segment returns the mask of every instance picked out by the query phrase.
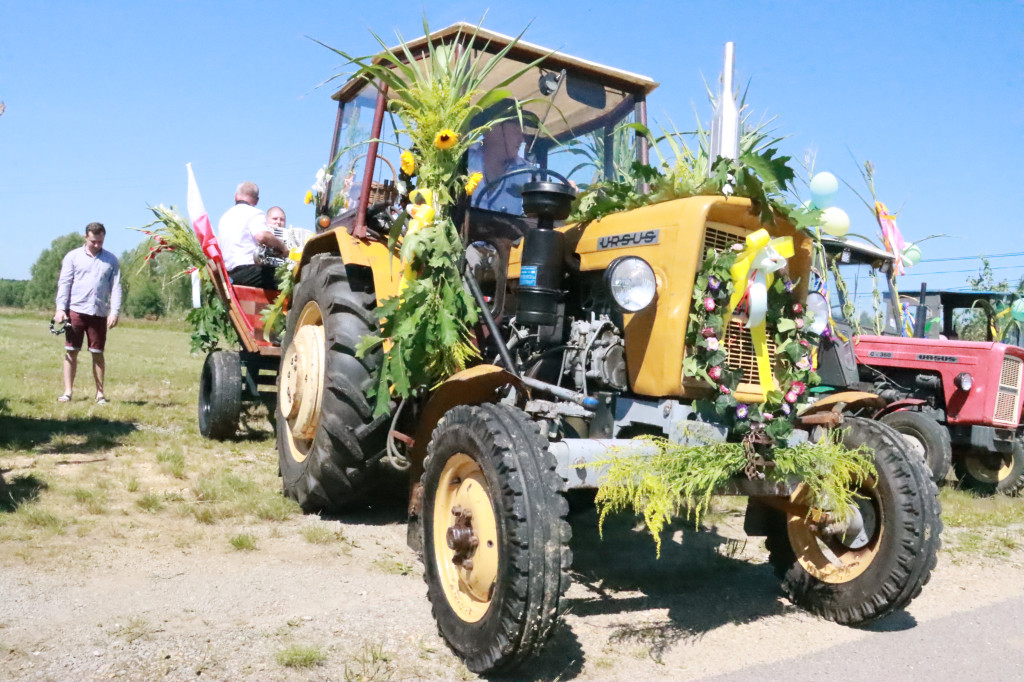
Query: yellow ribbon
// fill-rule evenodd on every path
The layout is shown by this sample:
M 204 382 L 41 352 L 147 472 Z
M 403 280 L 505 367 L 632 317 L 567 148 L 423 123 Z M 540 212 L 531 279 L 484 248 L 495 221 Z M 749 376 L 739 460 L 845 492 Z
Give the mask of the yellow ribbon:
M 746 297 L 750 299 L 748 303 L 748 322 L 746 326 L 750 329 L 757 364 L 759 383 L 763 399 L 767 398 L 767 393 L 774 388 L 771 363 L 768 348 L 765 318 L 767 290 L 774 281 L 774 273 L 784 265 L 786 260 L 796 254 L 792 237 L 779 237 L 773 239 L 765 229 L 760 229 L 747 235 L 744 249 L 740 251 L 730 271 L 734 288 L 725 322 L 726 330 L 737 305 Z

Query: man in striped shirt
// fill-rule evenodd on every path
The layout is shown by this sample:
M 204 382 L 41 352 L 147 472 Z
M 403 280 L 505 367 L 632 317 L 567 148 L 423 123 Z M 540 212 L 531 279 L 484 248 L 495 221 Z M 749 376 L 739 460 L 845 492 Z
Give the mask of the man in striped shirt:
M 77 358 L 84 339 L 88 337 L 88 347 L 92 357 L 93 373 L 96 386 L 96 403 L 107 404 L 104 389 L 105 362 L 104 352 L 107 329 L 116 326 L 121 302 L 121 288 L 118 259 L 111 253 L 103 249 L 106 227 L 94 221 L 85 227 L 85 245 L 69 252 L 63 259 L 56 298 L 55 324 L 68 323 L 65 332 L 66 343 L 63 367 L 64 392 L 58 399 L 59 403 L 71 400 L 77 365 Z

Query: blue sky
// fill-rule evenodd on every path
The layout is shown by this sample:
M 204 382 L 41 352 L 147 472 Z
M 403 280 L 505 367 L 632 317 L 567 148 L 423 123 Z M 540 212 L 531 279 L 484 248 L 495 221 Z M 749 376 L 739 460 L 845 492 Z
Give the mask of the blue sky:
M 231 205 L 234 185 L 247 178 L 261 185 L 261 207 L 282 204 L 292 225 L 312 228 L 313 214 L 301 199 L 328 155 L 335 112 L 328 90 L 315 87 L 340 69 L 339 57 L 303 37 L 308 35 L 356 54 L 376 51 L 370 29 L 391 40 L 396 28 L 409 38 L 419 34 L 424 10 L 435 29 L 459 20 L 476 22 L 488 7 L 479 2 L 60 2 L 5 0 L 0 6 L 0 98 L 8 107 L 0 119 L 0 278 L 28 278 L 31 265 L 54 238 L 99 220 L 108 227 L 107 247 L 117 255 L 141 241 L 129 228 L 150 222 L 147 204 L 186 204 L 185 162 L 192 162 L 207 208 L 214 220 Z M 514 35 L 532 20 L 526 40 L 649 76 L 662 84 L 648 100 L 653 119 L 689 128 L 696 112 L 709 119 L 702 77 L 713 83 L 720 72 L 724 42 L 736 42 L 737 82 L 752 81 L 748 100 L 755 117 L 776 116 L 782 152 L 800 159 L 811 148 L 817 152 L 817 170 L 829 170 L 863 190 L 851 153 L 876 163 L 878 195 L 893 209 L 903 207 L 897 221 L 909 242 L 938 232 L 951 235 L 922 245 L 926 260 L 1024 251 L 1024 196 L 1014 167 L 1024 155 L 1024 6 L 1018 2 L 642 2 L 563 2 L 522 0 L 490 7 L 484 26 Z M 961 286 L 977 260 L 922 262 L 903 283 Z M 836 203 L 851 215 L 853 232 L 875 233 L 872 214 L 844 187 Z M 997 274 L 1014 280 L 1024 274 L 1024 256 L 993 259 Z

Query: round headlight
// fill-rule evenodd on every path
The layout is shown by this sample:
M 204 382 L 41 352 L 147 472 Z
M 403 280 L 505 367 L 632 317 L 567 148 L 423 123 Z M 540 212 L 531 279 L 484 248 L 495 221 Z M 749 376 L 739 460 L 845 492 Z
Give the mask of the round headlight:
M 620 310 L 627 313 L 635 313 L 641 311 L 651 304 L 656 294 L 656 280 L 654 272 L 650 265 L 641 258 L 633 256 L 627 256 L 614 260 L 606 270 L 605 278 L 613 300 Z
M 817 292 L 812 292 L 807 295 L 806 302 L 806 310 L 813 315 L 813 321 L 810 326 L 810 331 L 817 335 L 821 335 L 827 327 L 830 313 L 827 299 L 821 294 Z
M 962 391 L 970 391 L 973 385 L 973 379 L 972 375 L 966 372 L 962 372 L 957 375 L 954 380 L 955 385 Z

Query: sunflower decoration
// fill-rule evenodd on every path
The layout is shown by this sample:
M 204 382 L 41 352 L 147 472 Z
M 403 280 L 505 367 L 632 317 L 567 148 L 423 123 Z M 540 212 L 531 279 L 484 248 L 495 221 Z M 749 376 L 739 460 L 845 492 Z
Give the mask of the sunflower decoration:
M 475 172 L 470 175 L 467 180 L 465 186 L 465 191 L 468 196 L 472 196 L 479 184 L 483 180 L 483 175 L 479 172 Z
M 401 153 L 400 160 L 400 169 L 402 173 L 411 178 L 416 172 L 416 161 L 415 157 L 411 151 L 406 150 Z
M 492 126 L 519 115 L 523 102 L 517 102 L 515 110 L 481 123 L 481 113 L 509 97 L 508 86 L 542 60 L 537 60 L 501 80 L 500 87 L 485 89 L 482 84 L 518 42 L 518 38 L 491 56 L 482 57 L 475 49 L 453 49 L 451 45 L 434 45 L 427 22 L 423 22 L 427 48 L 416 68 L 408 68 L 413 54 L 404 40 L 394 49 L 374 33 L 384 52 L 374 57 L 358 57 L 326 45 L 358 69 L 354 77 L 374 81 L 388 88 L 389 109 L 404 126 L 397 132 L 409 138 L 400 160 L 401 176 L 415 177 L 419 200 L 406 211 L 408 219 L 395 221 L 395 232 L 389 241 L 403 264 L 403 287 L 400 295 L 383 300 L 377 310 L 379 333 L 365 337 L 358 347 L 361 354 L 383 345 L 385 357 L 375 388 L 377 414 L 388 413 L 390 397 L 403 398 L 432 387 L 466 366 L 476 353 L 471 330 L 479 315 L 474 301 L 463 284 L 457 265 L 465 250 L 450 214 L 458 197 L 472 193 L 481 179 L 466 176 L 461 160 Z M 453 44 L 476 44 L 478 27 L 453 37 Z M 404 236 L 398 231 L 406 225 Z
M 434 146 L 442 150 L 446 150 L 451 148 L 457 144 L 459 136 L 456 132 L 450 129 L 443 129 L 437 133 L 434 139 Z

